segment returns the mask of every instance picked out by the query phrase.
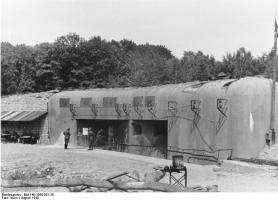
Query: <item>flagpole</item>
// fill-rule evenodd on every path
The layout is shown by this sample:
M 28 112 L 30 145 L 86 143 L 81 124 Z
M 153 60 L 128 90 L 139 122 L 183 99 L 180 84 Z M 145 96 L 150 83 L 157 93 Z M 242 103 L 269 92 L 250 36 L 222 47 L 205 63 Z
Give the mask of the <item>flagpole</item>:
M 277 27 L 276 16 L 275 19 L 275 25 L 274 40 L 274 44 L 273 61 L 273 70 L 272 83 L 271 100 L 271 116 L 270 125 L 270 129 L 272 132 L 272 141 L 274 145 L 276 141 L 275 124 L 275 99 L 276 81 L 276 76 L 277 60 L 276 56 L 277 46 Z

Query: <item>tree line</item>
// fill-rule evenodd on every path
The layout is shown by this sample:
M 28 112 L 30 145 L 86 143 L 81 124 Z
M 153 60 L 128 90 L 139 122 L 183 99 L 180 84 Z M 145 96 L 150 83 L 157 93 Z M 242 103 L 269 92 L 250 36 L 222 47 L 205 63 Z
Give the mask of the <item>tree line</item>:
M 108 41 L 98 36 L 86 40 L 75 33 L 71 33 L 60 37 L 53 43 L 42 43 L 34 46 L 20 45 L 13 45 L 7 42 L 1 42 L 1 91 L 3 95 L 46 91 L 56 89 L 62 90 L 75 89 L 119 87 L 127 87 L 132 86 L 137 87 L 186 82 L 198 80 L 202 81 L 215 79 L 220 72 L 223 72 L 231 78 L 239 78 L 247 76 L 262 75 L 266 77 L 271 77 L 272 51 L 257 57 L 252 56 L 251 52 L 241 48 L 234 53 L 228 53 L 223 57 L 221 61 L 217 61 L 213 56 L 206 55 L 200 51 L 197 52 L 185 51 L 181 59 L 176 58 L 169 49 L 162 45 L 138 44 L 126 39 L 119 41 Z

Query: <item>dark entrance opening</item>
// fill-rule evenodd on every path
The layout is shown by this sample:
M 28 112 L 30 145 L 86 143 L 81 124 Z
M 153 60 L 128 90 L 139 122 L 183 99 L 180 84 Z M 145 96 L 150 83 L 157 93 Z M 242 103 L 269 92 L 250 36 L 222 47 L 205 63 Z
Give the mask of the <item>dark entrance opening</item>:
M 112 150 L 143 155 L 155 157 L 167 158 L 167 147 L 168 125 L 167 120 L 131 120 L 131 127 L 128 120 L 98 120 L 78 119 L 77 122 L 77 145 L 82 146 L 88 146 L 88 128 L 92 129 L 94 133 L 100 133 L 96 135 L 95 147 L 98 148 Z
M 167 127 L 168 125 L 167 120 L 134 120 L 132 124 L 132 133 L 128 147 L 128 152 L 149 156 L 166 158 L 167 156 L 167 139 L 168 131 Z
M 33 121 L 1 121 L 1 138 L 4 140 L 2 141 L 18 143 L 17 142 L 23 143 L 36 144 L 39 140 L 42 130 L 41 123 L 42 122 L 37 119 Z M 2 137 L 5 136 L 7 137 Z
M 87 120 L 81 119 L 83 120 L 77 120 L 77 145 L 82 146 L 88 146 L 88 129 L 91 128 L 94 132 L 96 134 L 95 139 L 95 147 L 98 148 L 113 150 L 116 150 L 119 143 L 124 143 L 125 141 L 126 135 L 128 135 L 128 120 Z

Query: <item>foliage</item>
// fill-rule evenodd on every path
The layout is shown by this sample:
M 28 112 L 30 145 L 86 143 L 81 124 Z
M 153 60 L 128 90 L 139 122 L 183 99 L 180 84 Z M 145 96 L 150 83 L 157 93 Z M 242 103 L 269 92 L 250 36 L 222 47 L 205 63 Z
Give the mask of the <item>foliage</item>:
M 273 51 L 256 58 L 252 56 L 251 52 L 247 51 L 243 48 L 238 49 L 235 53 L 227 53 L 221 61 L 216 61 L 213 56 L 206 55 L 199 51 L 197 52 L 185 51 L 182 58 L 178 59 L 172 55 L 171 51 L 164 46 L 147 44 L 139 45 L 129 40 L 125 39 L 118 41 L 107 41 L 98 36 L 86 40 L 75 33 L 71 33 L 60 37 L 53 43 L 42 43 L 32 47 L 24 45 L 12 45 L 6 42 L 1 42 L 1 91 L 3 95 L 18 93 L 45 91 L 55 89 L 93 88 L 122 87 L 134 86 L 135 87 L 186 82 L 190 81 L 215 79 L 220 72 L 223 72 L 234 78 L 240 78 L 245 76 L 262 75 L 270 77 L 272 72 L 271 68 Z

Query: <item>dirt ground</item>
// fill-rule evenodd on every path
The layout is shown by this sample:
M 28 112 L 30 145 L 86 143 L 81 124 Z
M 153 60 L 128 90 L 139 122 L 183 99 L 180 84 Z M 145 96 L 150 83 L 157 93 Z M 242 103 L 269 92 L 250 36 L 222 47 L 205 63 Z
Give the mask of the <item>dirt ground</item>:
M 263 159 L 278 160 L 278 144 L 276 144 L 270 147 L 266 146 L 263 150 L 259 155 L 259 158 Z
M 30 166 L 35 166 L 51 164 L 64 174 L 73 175 L 77 175 L 85 173 L 89 174 L 97 179 L 101 179 L 117 172 L 130 171 L 136 170 L 141 173 L 143 173 L 158 165 L 162 166 L 169 165 L 172 161 L 168 160 L 117 152 L 101 150 L 97 149 L 93 151 L 89 151 L 83 147 L 74 147 L 64 150 L 62 146 L 48 146 L 20 144 L 7 144 L 1 143 L 1 176 L 9 171 Z M 226 162 L 220 167 L 213 165 L 205 166 L 186 163 L 188 171 L 188 186 L 194 186 L 198 185 L 202 186 L 217 185 L 220 192 L 278 192 L 278 167 L 261 166 L 237 162 Z M 22 188 L 18 189 L 8 188 L 1 188 L 2 192 L 9 191 L 32 191 L 36 192 L 41 191 L 66 192 L 69 190 L 61 187 L 59 188 Z M 169 183 L 169 176 L 167 175 L 159 182 Z

